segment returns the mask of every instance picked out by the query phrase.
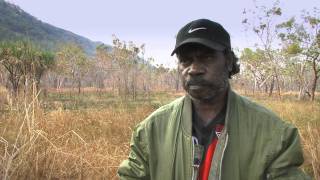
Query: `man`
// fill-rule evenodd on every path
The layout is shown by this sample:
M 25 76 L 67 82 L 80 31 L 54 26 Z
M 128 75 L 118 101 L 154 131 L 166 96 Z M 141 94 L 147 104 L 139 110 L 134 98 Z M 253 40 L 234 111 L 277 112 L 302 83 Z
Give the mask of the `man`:
M 185 180 L 207 179 L 218 180 L 298 179 L 308 179 L 298 167 L 303 163 L 303 158 L 297 128 L 282 121 L 272 112 L 233 92 L 230 88 L 228 79 L 233 75 L 239 72 L 238 60 L 231 49 L 230 37 L 227 31 L 218 23 L 205 19 L 199 19 L 186 24 L 178 33 L 175 48 L 172 53 L 177 55 L 178 61 L 178 67 L 182 80 L 187 95 L 176 100 L 158 109 L 136 127 L 132 135 L 130 157 L 120 165 L 118 172 L 120 179 Z

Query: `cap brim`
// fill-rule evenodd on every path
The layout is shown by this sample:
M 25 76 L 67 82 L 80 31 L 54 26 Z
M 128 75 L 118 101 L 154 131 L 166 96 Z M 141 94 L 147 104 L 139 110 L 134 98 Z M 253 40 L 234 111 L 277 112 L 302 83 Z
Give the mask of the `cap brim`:
M 220 51 L 224 50 L 226 47 L 218 43 L 215 43 L 211 41 L 205 40 L 207 39 L 197 38 L 188 38 L 190 39 L 186 39 L 186 40 L 181 42 L 180 44 L 176 45 L 175 49 L 172 51 L 171 56 L 173 56 L 180 47 L 186 44 L 193 43 L 195 43 L 200 44 L 212 49 Z

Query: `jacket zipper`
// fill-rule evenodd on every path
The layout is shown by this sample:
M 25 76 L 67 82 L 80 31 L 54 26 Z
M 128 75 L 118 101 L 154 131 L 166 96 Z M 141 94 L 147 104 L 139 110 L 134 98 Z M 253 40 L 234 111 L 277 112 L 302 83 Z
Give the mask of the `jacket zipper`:
M 221 159 L 220 162 L 220 167 L 219 180 L 221 180 L 222 168 L 223 159 L 224 155 L 228 142 L 228 134 L 226 134 L 226 138 L 224 146 L 222 153 Z
M 199 169 L 199 165 L 198 165 L 194 163 L 195 155 L 195 144 L 198 144 L 198 139 L 196 137 L 192 136 L 192 180 L 197 180 L 197 177 Z

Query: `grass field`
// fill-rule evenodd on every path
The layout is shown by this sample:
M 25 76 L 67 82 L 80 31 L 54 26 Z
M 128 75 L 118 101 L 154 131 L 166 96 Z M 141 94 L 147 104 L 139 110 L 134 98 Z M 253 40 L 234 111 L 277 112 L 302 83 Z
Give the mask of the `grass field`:
M 49 93 L 47 97 L 40 97 L 40 101 L 26 103 L 22 100 L 15 106 L 9 106 L 6 92 L 0 89 L 0 135 L 0 179 L 117 179 L 116 170 L 121 161 L 127 157 L 129 148 L 129 142 L 133 126 L 143 119 L 160 106 L 178 97 L 182 94 L 160 92 L 149 95 L 140 95 L 136 101 L 122 99 L 107 92 L 100 93 L 89 91 L 79 95 L 71 92 Z M 304 170 L 316 179 L 319 178 L 320 160 L 320 118 L 320 106 L 319 101 L 314 103 L 294 100 L 287 98 L 280 100 L 276 98 L 267 100 L 263 96 L 249 97 L 263 104 L 275 111 L 284 119 L 293 123 L 298 127 L 302 136 L 305 158 Z

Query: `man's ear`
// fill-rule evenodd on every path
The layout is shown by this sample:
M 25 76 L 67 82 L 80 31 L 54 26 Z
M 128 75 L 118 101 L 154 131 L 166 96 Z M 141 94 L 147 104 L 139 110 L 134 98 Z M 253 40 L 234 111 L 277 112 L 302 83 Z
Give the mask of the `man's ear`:
M 233 67 L 233 55 L 232 57 L 231 53 L 228 53 L 226 56 L 226 65 L 229 73 L 232 71 Z
M 232 71 L 233 65 L 232 60 L 229 60 L 228 65 L 228 72 L 231 72 Z

